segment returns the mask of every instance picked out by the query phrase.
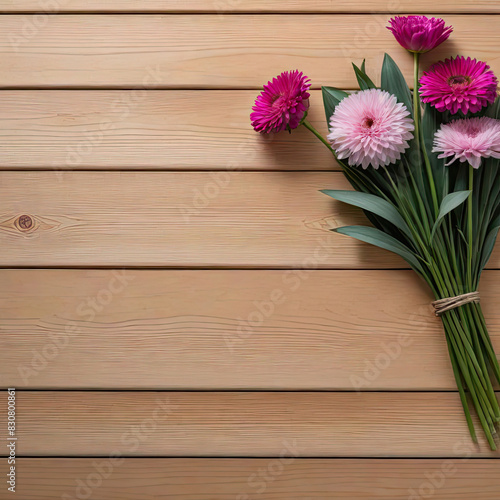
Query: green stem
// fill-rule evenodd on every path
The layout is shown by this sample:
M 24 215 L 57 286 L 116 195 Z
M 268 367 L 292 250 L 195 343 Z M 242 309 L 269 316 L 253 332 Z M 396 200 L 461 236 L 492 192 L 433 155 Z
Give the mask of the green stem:
M 366 186 L 366 184 L 362 177 L 358 176 L 355 170 L 352 169 L 342 161 L 338 159 L 337 155 L 330 144 L 306 119 L 302 120 L 302 125 L 306 127 L 310 131 L 325 145 L 336 160 L 341 166 L 345 174 L 351 183 L 358 184 L 358 187 L 355 187 L 356 190 L 361 190 L 357 188 L 364 186 L 363 192 L 370 192 L 370 186 Z M 386 195 L 376 186 L 372 186 L 378 190 L 380 195 L 386 199 L 388 199 Z
M 472 272 L 473 250 L 473 196 L 472 196 L 474 176 L 474 171 L 473 167 L 469 164 L 469 189 L 471 193 L 468 198 L 467 214 L 468 218 L 467 220 L 468 228 L 468 248 L 467 271 L 467 283 L 470 288 L 470 291 L 473 291 L 474 286 L 472 280 Z
M 420 107 L 418 91 L 419 81 L 419 53 L 415 52 L 414 55 L 414 79 L 413 100 L 415 131 L 415 139 L 417 147 L 417 150 L 419 150 L 420 142 Z
M 439 210 L 439 206 L 434 178 L 431 165 L 427 153 L 425 144 L 422 139 L 422 147 L 425 165 L 431 191 L 435 216 L 437 217 Z
M 492 404 L 492 407 L 494 411 L 494 416 L 495 422 L 500 422 L 500 409 L 498 405 L 496 397 L 491 381 L 485 359 L 485 354 L 483 351 L 481 340 L 478 333 L 480 327 L 477 323 L 474 316 L 472 305 L 469 304 L 464 307 L 457 308 L 466 316 L 469 329 L 472 334 L 475 352 L 485 377 L 487 394 Z
M 472 440 L 476 443 L 478 442 L 466 397 L 466 396 L 462 381 L 462 376 L 459 370 L 457 362 L 456 357 L 447 329 L 445 327 L 445 331 L 448 348 L 451 362 L 461 401 L 466 419 L 469 430 Z
M 480 334 L 488 356 L 489 360 L 494 372 L 496 379 L 500 384 L 500 367 L 494 350 L 488 332 L 480 304 L 472 304 L 473 311 L 477 322 Z
M 448 313 L 445 313 L 442 318 L 445 329 L 448 328 L 448 332 L 451 332 L 450 339 L 459 365 L 462 373 L 463 374 L 481 424 L 489 444 L 492 450 L 497 449 L 493 439 L 487 419 L 485 416 L 485 412 L 489 412 L 487 405 L 483 406 L 483 401 L 476 391 L 477 388 L 479 393 L 481 391 L 480 386 L 474 376 L 474 373 L 470 373 L 466 356 L 465 359 L 460 353 L 459 345 L 457 343 L 457 339 L 453 333 L 454 325 L 450 321 L 453 314 L 453 310 Z
M 309 130 L 325 145 L 332 154 L 336 157 L 335 153 L 333 149 L 327 140 L 306 120 L 303 120 L 302 125 L 303 125 Z
M 414 114 L 415 132 L 415 140 L 418 152 L 422 150 L 423 156 L 432 196 L 434 211 L 434 215 L 438 216 L 439 206 L 435 184 L 431 165 L 428 157 L 423 135 L 423 131 L 421 129 L 421 111 L 419 95 L 419 53 L 414 53 L 414 78 L 413 101 Z

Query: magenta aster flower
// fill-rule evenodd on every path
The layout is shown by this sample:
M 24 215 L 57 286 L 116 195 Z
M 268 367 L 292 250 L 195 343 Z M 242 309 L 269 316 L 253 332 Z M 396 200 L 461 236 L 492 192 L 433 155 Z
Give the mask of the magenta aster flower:
M 473 59 L 460 56 L 435 63 L 428 71 L 424 73 L 420 80 L 421 85 L 420 92 L 422 101 L 428 103 L 441 112 L 448 110 L 455 115 L 460 109 L 465 115 L 468 111 L 475 113 L 496 100 L 497 78 L 486 63 Z
M 449 165 L 456 160 L 460 160 L 460 162 L 467 162 L 475 168 L 479 168 L 481 162 L 481 158 L 500 158 L 500 121 L 489 117 L 463 119 L 455 120 L 448 124 L 442 125 L 440 129 L 435 133 L 433 152 L 440 152 L 439 158 L 450 158 L 450 161 L 445 165 Z
M 424 53 L 434 49 L 448 38 L 453 30 L 452 26 L 445 26 L 445 21 L 440 18 L 429 18 L 421 15 L 415 16 L 397 16 L 389 20 L 390 26 L 387 27 L 393 34 L 400 45 L 410 52 Z
M 251 123 L 255 130 L 263 133 L 278 132 L 288 129 L 294 129 L 298 127 L 304 117 L 309 106 L 309 95 L 310 80 L 301 72 L 295 70 L 283 72 L 265 85 L 263 90 L 256 100 L 250 116 Z
M 349 158 L 349 165 L 361 165 L 365 170 L 370 164 L 376 169 L 382 165 L 387 165 L 400 159 L 401 155 L 409 146 L 407 141 L 413 138 L 414 125 L 409 112 L 403 104 L 399 103 L 394 95 L 379 89 L 370 89 L 349 95 L 338 104 L 330 121 L 330 133 L 328 138 L 339 159 Z

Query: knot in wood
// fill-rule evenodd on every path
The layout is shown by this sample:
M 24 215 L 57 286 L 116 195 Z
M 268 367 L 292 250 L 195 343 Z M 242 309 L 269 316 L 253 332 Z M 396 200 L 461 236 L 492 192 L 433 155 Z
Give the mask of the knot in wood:
M 33 220 L 31 216 L 24 214 L 20 216 L 19 216 L 16 222 L 17 227 L 22 231 L 26 231 L 30 230 L 33 226 Z

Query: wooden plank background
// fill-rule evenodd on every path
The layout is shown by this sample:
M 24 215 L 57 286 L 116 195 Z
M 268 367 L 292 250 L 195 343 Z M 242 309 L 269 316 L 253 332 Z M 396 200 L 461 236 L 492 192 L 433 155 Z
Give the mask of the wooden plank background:
M 387 13 L 388 9 L 393 14 L 407 12 L 424 13 L 500 13 L 500 8 L 496 0 L 482 0 L 472 3 L 465 0 L 457 0 L 453 3 L 449 2 L 438 4 L 430 0 L 421 0 L 417 3 L 409 0 L 395 0 L 391 2 L 380 0 L 363 0 L 353 3 L 348 0 L 341 0 L 334 2 L 330 0 L 313 0 L 306 2 L 299 0 L 187 0 L 180 2 L 172 0 L 20 0 L 0 0 L 0 12 L 40 12 L 49 13 L 82 12 L 183 12 L 204 13 L 208 12 L 225 13 L 241 12 L 246 13 L 254 12 L 263 13 L 267 12 L 336 13 L 350 13 L 354 12 L 365 13 Z
M 6 91 L 0 93 L 0 136 L 2 143 L 0 169 L 47 169 L 66 170 L 70 169 L 143 170 L 149 169 L 194 170 L 339 170 L 338 166 L 326 148 L 319 148 L 316 140 L 306 129 L 299 129 L 294 135 L 282 134 L 266 137 L 255 133 L 249 125 L 250 110 L 258 92 L 254 90 L 186 91 L 170 91 L 150 90 L 140 93 L 132 91 L 80 91 L 76 90 L 54 91 Z M 320 91 L 313 91 L 308 118 L 311 123 L 326 134 L 327 129 Z
M 0 193 L 4 208 L 0 216 L 0 241 L 3 251 L 2 266 L 86 266 L 251 268 L 359 269 L 406 268 L 407 264 L 398 256 L 330 231 L 339 226 L 367 223 L 366 218 L 359 210 L 333 200 L 319 191 L 323 189 L 349 189 L 349 183 L 340 172 L 271 172 L 267 173 L 226 170 L 210 172 L 65 172 L 61 171 L 3 172 Z M 497 249 L 488 264 L 488 268 L 499 268 L 500 255 Z
M 492 455 L 484 438 L 480 437 L 478 446 L 471 444 L 467 426 L 462 423 L 463 413 L 460 401 L 455 393 L 367 392 L 171 392 L 109 392 L 23 391 L 17 397 L 18 425 L 23 435 L 17 444 L 18 453 L 24 456 L 54 455 L 59 456 L 107 456 L 116 450 L 124 456 L 231 456 L 280 457 L 280 452 L 287 446 L 295 450 L 298 457 L 375 457 L 380 456 L 407 457 L 470 457 Z M 6 441 L 6 431 L 2 429 L 0 435 Z
M 91 485 L 100 483 L 93 476 L 99 469 L 110 476 L 98 487 L 99 500 L 115 500 L 118 494 L 121 500 L 171 500 L 205 500 L 209 498 L 228 500 L 267 497 L 279 500 L 323 500 L 327 498 L 354 498 L 360 500 L 372 500 L 375 495 L 386 500 L 400 500 L 414 494 L 433 492 L 439 500 L 469 500 L 480 493 L 482 500 L 497 500 L 500 484 L 497 461 L 481 459 L 469 460 L 457 457 L 453 460 L 427 459 L 297 459 L 290 454 L 282 459 L 254 459 L 138 458 L 126 458 L 113 465 L 109 459 L 89 459 L 25 458 L 18 460 L 27 484 L 19 490 L 25 500 L 38 500 L 45 497 L 88 493 L 84 488 L 89 477 Z M 428 478 L 435 478 L 440 488 L 434 487 Z
M 0 319 L 7 330 L 0 340 L 0 350 L 13 353 L 0 365 L 0 378 L 20 388 L 94 389 L 105 380 L 107 389 L 185 389 L 347 390 L 455 390 L 455 385 L 439 320 L 431 314 L 430 296 L 423 283 L 410 271 L 317 271 L 296 269 L 283 271 L 100 270 L 0 270 L 0 299 L 4 305 Z M 500 313 L 497 306 L 500 294 L 499 271 L 487 271 L 483 279 L 481 291 L 495 347 L 500 348 Z M 389 300 L 394 291 L 406 290 Z
M 230 500 L 380 499 L 499 500 L 498 453 L 490 453 L 482 437 L 477 447 L 470 442 L 439 321 L 431 313 L 429 292 L 401 259 L 331 232 L 333 227 L 366 221 L 362 214 L 319 193 L 319 189 L 349 187 L 332 158 L 305 130 L 264 138 L 249 126 L 250 107 L 262 84 L 284 69 L 300 68 L 313 79 L 310 119 L 323 133 L 327 133 L 319 86 L 325 84 L 351 90 L 356 87 L 350 64 L 366 58 L 367 71 L 378 81 L 384 51 L 396 58 L 410 84 L 412 61 L 384 27 L 390 17 L 401 12 L 441 15 L 455 28 L 451 39 L 423 59 L 424 68 L 437 59 L 461 54 L 485 60 L 500 74 L 500 4 L 494 0 L 443 2 L 420 1 L 238 0 L 0 0 L 0 317 L 0 386 L 17 388 L 17 499 L 44 498 Z M 496 250 L 481 282 L 483 304 L 494 345 L 500 351 L 499 281 L 500 253 Z M 3 449 L 0 468 L 4 478 L 8 467 Z M 6 423 L 6 404 L 0 405 L 0 420 Z M 0 424 L 0 437 L 6 442 L 6 425 Z
M 0 49 L 2 53 L 3 70 L 0 75 L 0 87 L 17 88 L 136 88 L 138 92 L 145 89 L 171 88 L 258 89 L 277 72 L 298 67 L 311 78 L 314 86 L 329 85 L 350 89 L 355 87 L 356 81 L 351 64 L 353 60 L 359 63 L 366 57 L 366 69 L 378 83 L 384 51 L 395 57 L 410 83 L 414 59 L 398 45 L 385 27 L 388 18 L 369 15 L 152 15 L 129 15 L 125 21 L 122 15 L 54 15 L 43 29 L 35 28 L 33 36 L 25 32 L 25 15 L 7 15 L 0 18 Z M 488 61 L 493 69 L 500 73 L 500 59 L 497 48 L 500 44 L 500 32 L 495 17 L 488 15 L 461 16 L 449 15 L 445 19 L 455 27 L 456 36 L 422 58 L 424 64 L 458 53 Z

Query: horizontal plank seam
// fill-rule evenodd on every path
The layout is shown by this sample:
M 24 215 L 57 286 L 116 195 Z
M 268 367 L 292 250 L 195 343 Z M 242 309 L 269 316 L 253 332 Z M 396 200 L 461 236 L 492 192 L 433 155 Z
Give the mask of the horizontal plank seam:
M 174 270 L 185 271 L 189 270 L 196 271 L 284 271 L 305 270 L 300 266 L 294 267 L 203 267 L 189 266 L 185 267 L 181 266 L 172 267 L 154 266 L 155 265 L 147 266 L 94 266 L 53 266 L 49 267 L 45 266 L 40 267 L 36 266 L 19 266 L 15 267 L 7 266 L 0 266 L 0 271 L 5 270 L 97 270 L 141 270 L 176 271 Z M 357 271 L 361 272 L 374 271 L 411 271 L 410 267 L 406 268 L 385 267 L 371 268 L 359 267 L 355 268 L 335 267 L 323 267 L 325 268 L 307 269 L 307 272 L 318 271 Z M 499 271 L 500 267 L 495 267 L 484 270 L 487 271 Z
M 292 393 L 303 394 L 313 393 L 338 394 L 344 393 L 349 394 L 367 393 L 374 394 L 385 394 L 389 393 L 408 394 L 408 393 L 415 394 L 455 393 L 459 390 L 449 389 L 437 389 L 433 390 L 425 389 L 378 389 L 370 390 L 314 389 L 219 389 L 215 388 L 205 389 L 109 389 L 102 388 L 94 389 L 40 389 L 42 388 L 31 389 L 24 387 L 22 388 L 16 388 L 16 392 L 107 392 L 118 393 L 125 392 L 148 393 L 176 393 L 180 392 L 205 394 L 208 393 L 218 394 L 222 392 L 227 393 L 250 393 L 254 394 L 265 393 L 288 394 Z M 500 395 L 500 389 L 494 392 Z
M 170 85 L 159 85 L 152 89 L 146 89 L 140 85 L 132 86 L 118 86 L 114 84 L 107 86 L 100 85 L 98 86 L 73 86 L 51 85 L 47 86 L 31 85 L 5 86 L 0 86 L 0 92 L 3 91 L 127 91 L 131 90 L 150 91 L 207 91 L 205 92 L 214 91 L 262 91 L 262 85 L 258 86 L 221 86 L 217 85 L 205 87 L 201 85 L 190 85 L 186 86 Z M 321 85 L 312 84 L 309 90 L 313 91 L 317 91 L 321 90 Z M 263 80 L 262 84 L 267 83 Z
M 190 270 L 195 271 L 271 271 L 304 270 L 305 268 L 301 266 L 266 267 L 244 266 L 233 266 L 229 267 L 213 266 L 162 266 L 156 265 L 142 266 L 133 266 L 129 265 L 123 266 L 97 265 L 39 266 L 30 266 L 32 265 L 18 266 L 0 265 L 0 271 L 5 270 L 105 270 L 142 270 L 173 271 L 177 270 L 182 271 Z M 408 267 L 358 267 L 354 268 L 340 267 L 324 267 L 313 269 L 307 269 L 308 272 L 343 271 L 357 271 L 361 272 L 374 271 L 413 271 Z M 500 267 L 489 267 L 484 271 L 499 271 Z
M 277 172 L 290 173 L 314 173 L 323 174 L 326 172 L 334 172 L 338 173 L 343 172 L 339 169 L 321 170 L 299 169 L 272 169 L 267 168 L 259 169 L 251 169 L 239 170 L 224 168 L 216 169 L 184 168 L 186 169 L 146 168 L 142 169 L 137 167 L 131 168 L 99 168 L 95 167 L 74 169 L 70 167 L 40 168 L 10 167 L 5 167 L 0 165 L 0 172 L 30 172 L 37 173 L 57 171 L 85 173 L 89 172 L 96 173 L 101 173 L 103 172 L 116 173 L 120 172 L 127 173 L 191 173 L 208 174 L 212 172 L 216 173 L 220 172 L 247 173 L 273 173 Z
M 60 265 L 50 266 L 22 265 L 18 266 L 4 265 L 0 265 L 0 271 L 17 270 L 81 270 L 92 271 L 107 270 L 156 271 L 285 271 L 304 270 L 305 268 L 301 266 L 266 267 L 246 266 L 233 266 L 229 267 L 213 266 L 184 266 L 136 265 L 138 266 L 130 265 L 121 266 L 111 265 L 70 265 L 66 266 Z M 307 269 L 307 272 L 333 272 L 337 271 L 362 272 L 368 272 L 379 271 L 383 272 L 394 271 L 402 271 L 415 272 L 409 267 L 356 267 L 352 268 L 344 267 L 320 267 L 322 268 Z M 500 271 L 500 267 L 487 267 L 483 272 Z
M 278 455 L 267 455 L 263 456 L 249 455 L 142 455 L 138 456 L 132 455 L 120 455 L 120 458 L 127 459 L 192 459 L 215 460 L 233 459 L 242 460 L 250 459 L 255 460 L 267 460 L 281 457 Z M 420 455 L 400 457 L 401 456 L 386 456 L 382 457 L 364 456 L 345 456 L 341 455 L 323 456 L 314 456 L 310 455 L 297 457 L 297 460 L 372 460 L 376 461 L 391 460 L 443 460 L 452 457 L 460 457 L 460 455 L 452 454 L 438 457 L 434 456 Z M 94 455 L 46 455 L 16 454 L 16 459 L 96 459 L 108 456 L 110 454 Z M 490 456 L 473 456 L 467 457 L 468 460 L 500 460 L 500 457 Z M 0 458 L 7 458 L 7 455 L 0 454 Z
M 48 12 L 42 9 L 29 9 L 27 10 L 6 11 L 0 10 L 0 15 L 13 16 L 27 14 L 36 14 L 45 13 L 51 16 L 79 16 L 90 15 L 94 16 L 98 15 L 129 16 L 169 15 L 176 16 L 186 15 L 195 16 L 246 16 L 251 15 L 274 16 L 280 15 L 299 16 L 305 16 L 323 14 L 342 16 L 381 14 L 395 15 L 394 11 L 388 10 L 338 11 L 330 10 L 280 11 L 245 10 L 239 11 L 204 10 L 136 10 L 88 10 L 66 10 L 62 9 L 55 12 Z M 439 13 L 434 13 L 434 16 L 441 15 L 467 16 L 474 15 L 478 16 L 492 13 L 499 16 L 498 10 L 488 10 L 471 12 L 457 11 L 446 11 Z M 414 14 L 414 11 L 398 11 L 397 15 L 409 15 Z
M 18 16 L 28 14 L 46 14 L 52 16 L 95 16 L 99 15 L 106 16 L 144 16 L 163 15 L 180 16 L 184 15 L 197 16 L 247 16 L 251 15 L 268 16 L 311 16 L 320 14 L 336 16 L 360 16 L 384 14 L 389 15 L 408 15 L 415 14 L 415 11 L 396 12 L 387 10 L 367 11 L 356 11 L 352 12 L 324 10 L 294 11 L 260 11 L 256 10 L 238 11 L 223 11 L 213 10 L 205 11 L 187 10 L 183 11 L 179 10 L 149 10 L 131 11 L 95 10 L 81 11 L 65 10 L 61 9 L 57 13 L 44 11 L 43 9 L 36 10 L 0 11 L 0 15 L 5 16 Z M 443 15 L 466 16 L 500 15 L 499 10 L 482 10 L 484 11 L 466 12 L 444 11 L 440 13 L 433 13 L 434 17 Z
M 45 269 L 50 270 L 54 269 L 69 270 L 101 270 L 105 269 L 114 270 L 188 270 L 220 271 L 222 270 L 261 271 L 275 271 L 305 269 L 304 267 L 298 266 L 268 267 L 244 266 L 233 266 L 229 267 L 213 266 L 162 266 L 158 265 L 142 266 L 115 266 L 105 265 L 99 266 L 94 265 L 44 266 L 32 266 L 28 265 L 22 266 L 6 266 L 0 265 L 0 270 L 19 270 L 24 269 L 41 270 Z M 406 271 L 411 269 L 408 267 L 404 268 L 398 267 L 385 267 L 371 268 L 367 267 L 353 268 L 331 267 L 324 267 L 326 268 L 307 269 L 308 271 Z M 488 268 L 488 270 L 499 270 L 500 268 Z
M 440 461 L 449 457 L 438 457 L 434 456 L 424 457 L 420 456 L 412 457 L 402 457 L 392 456 L 384 457 L 362 456 L 334 456 L 330 457 L 320 456 L 305 456 L 303 457 L 297 457 L 297 461 L 306 460 L 326 460 L 333 461 L 344 460 L 351 461 L 364 460 L 377 462 L 387 460 L 410 461 L 421 460 Z M 147 456 L 141 455 L 125 456 L 124 454 L 123 458 L 134 460 L 169 459 L 176 460 L 223 460 L 232 459 L 244 461 L 250 458 L 256 461 L 266 461 L 270 458 L 281 458 L 278 456 L 274 457 L 270 456 L 258 456 L 252 457 L 232 456 L 205 456 L 201 457 L 197 455 L 176 456 Z M 99 456 L 83 455 L 85 456 L 47 455 L 28 455 L 23 457 L 18 457 L 27 460 L 50 459 L 66 459 L 75 460 L 99 458 Z M 498 460 L 500 457 L 488 456 L 472 456 L 472 460 Z

